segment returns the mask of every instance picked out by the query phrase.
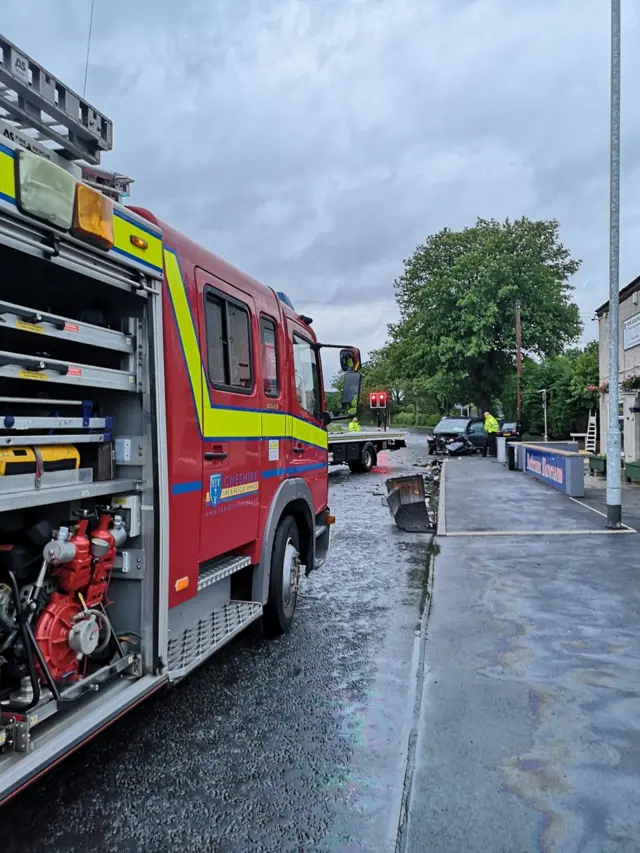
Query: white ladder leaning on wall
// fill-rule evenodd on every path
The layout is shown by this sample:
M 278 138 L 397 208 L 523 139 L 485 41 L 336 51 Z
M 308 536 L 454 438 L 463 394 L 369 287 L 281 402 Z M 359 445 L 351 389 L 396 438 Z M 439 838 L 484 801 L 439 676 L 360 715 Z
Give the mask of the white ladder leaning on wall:
M 589 454 L 596 454 L 597 438 L 597 417 L 591 409 L 589 413 L 587 434 L 585 441 L 585 451 Z

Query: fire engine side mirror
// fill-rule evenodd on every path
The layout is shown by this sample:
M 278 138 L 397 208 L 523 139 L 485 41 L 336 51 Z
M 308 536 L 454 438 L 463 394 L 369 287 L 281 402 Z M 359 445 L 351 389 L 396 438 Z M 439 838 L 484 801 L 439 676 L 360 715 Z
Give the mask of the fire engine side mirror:
M 342 372 L 359 372 L 361 363 L 360 352 L 356 347 L 348 347 L 340 350 L 340 364 Z
M 354 397 L 356 401 L 356 406 L 359 399 L 361 380 L 361 374 L 358 372 L 347 372 L 344 377 L 342 400 L 342 407 L 344 412 L 348 412 L 353 406 Z
M 331 413 L 327 411 L 323 411 L 321 415 L 321 420 L 324 426 L 327 427 L 331 423 L 333 419 Z

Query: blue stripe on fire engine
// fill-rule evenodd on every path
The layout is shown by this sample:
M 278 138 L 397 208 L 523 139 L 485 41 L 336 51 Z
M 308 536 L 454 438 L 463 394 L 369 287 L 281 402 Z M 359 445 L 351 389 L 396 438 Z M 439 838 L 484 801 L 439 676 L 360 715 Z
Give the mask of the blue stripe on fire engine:
M 177 495 L 191 493 L 199 491 L 202 489 L 202 481 L 191 481 L 189 482 L 177 483 L 172 486 L 172 494 Z
M 147 268 L 157 272 L 161 271 L 161 268 L 154 264 L 136 256 L 134 254 L 120 248 L 114 246 L 110 251 L 114 253 L 140 264 Z
M 290 476 L 316 470 L 326 470 L 327 466 L 327 462 L 320 462 L 269 470 L 261 472 L 261 478 L 267 479 L 284 476 Z M 192 482 L 177 483 L 172 486 L 172 494 L 177 495 L 191 493 L 198 491 L 202 489 L 202 481 L 190 481 Z M 222 501 L 234 499 L 236 497 L 247 497 L 246 493 Z
M 327 462 L 320 462 L 318 463 L 312 463 L 304 465 L 294 466 L 283 468 L 263 471 L 261 476 L 266 479 L 281 476 L 291 476 L 302 473 L 318 470 L 327 470 Z

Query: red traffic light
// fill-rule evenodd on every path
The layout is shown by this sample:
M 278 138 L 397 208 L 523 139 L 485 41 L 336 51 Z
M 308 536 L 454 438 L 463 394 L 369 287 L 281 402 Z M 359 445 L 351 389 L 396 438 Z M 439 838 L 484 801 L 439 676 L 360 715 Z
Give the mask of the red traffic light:
M 387 408 L 387 396 L 386 392 L 370 392 L 370 408 Z

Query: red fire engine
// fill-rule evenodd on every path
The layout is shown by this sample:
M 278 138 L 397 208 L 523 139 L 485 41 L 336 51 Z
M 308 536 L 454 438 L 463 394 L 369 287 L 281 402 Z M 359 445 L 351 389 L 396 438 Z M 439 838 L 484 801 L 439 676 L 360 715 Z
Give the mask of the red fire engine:
M 253 621 L 263 617 L 267 632 L 282 633 L 292 624 L 301 575 L 321 565 L 329 547 L 332 519 L 328 503 L 328 448 L 320 350 L 309 319 L 297 313 L 288 298 L 255 281 L 158 220 L 150 211 L 121 204 L 131 180 L 98 168 L 100 153 L 112 147 L 110 121 L 0 36 L 0 406 L 0 801 L 11 795 L 160 686 L 183 677 Z M 360 352 L 350 347 L 340 349 L 341 367 L 348 372 L 344 411 L 359 394 Z

